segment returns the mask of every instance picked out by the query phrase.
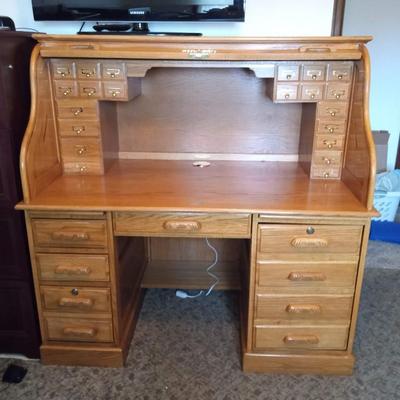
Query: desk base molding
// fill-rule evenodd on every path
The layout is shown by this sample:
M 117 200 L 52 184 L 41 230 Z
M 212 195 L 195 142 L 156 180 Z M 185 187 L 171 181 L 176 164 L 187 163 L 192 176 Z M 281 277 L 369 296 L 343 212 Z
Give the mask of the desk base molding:
M 41 362 L 46 365 L 61 365 L 97 367 L 107 367 L 116 368 L 123 367 L 125 358 L 123 348 L 97 347 L 88 347 L 90 346 L 75 347 L 63 345 L 42 345 L 40 349 L 41 357 Z
M 313 355 L 307 354 L 298 355 L 280 354 L 266 354 L 244 353 L 243 358 L 243 371 L 247 373 L 265 373 L 288 374 L 302 374 L 325 375 L 352 375 L 355 359 L 352 354 L 340 355 L 321 355 L 317 354 Z

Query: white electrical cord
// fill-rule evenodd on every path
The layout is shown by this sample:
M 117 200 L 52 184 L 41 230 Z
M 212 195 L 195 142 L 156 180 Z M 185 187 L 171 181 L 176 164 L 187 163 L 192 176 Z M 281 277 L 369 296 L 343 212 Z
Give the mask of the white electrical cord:
M 198 292 L 198 293 L 194 295 L 190 295 L 185 291 L 181 290 L 177 290 L 176 292 L 176 296 L 183 299 L 186 298 L 195 298 L 199 297 L 203 295 L 205 296 L 209 296 L 212 291 L 219 282 L 220 280 L 217 275 L 216 275 L 212 272 L 211 271 L 215 266 L 218 262 L 219 258 L 218 252 L 215 247 L 211 245 L 208 239 L 209 238 L 205 238 L 206 243 L 209 248 L 214 252 L 215 257 L 213 263 L 208 266 L 206 270 L 207 274 L 214 279 L 214 282 L 212 283 L 207 291 L 202 290 Z

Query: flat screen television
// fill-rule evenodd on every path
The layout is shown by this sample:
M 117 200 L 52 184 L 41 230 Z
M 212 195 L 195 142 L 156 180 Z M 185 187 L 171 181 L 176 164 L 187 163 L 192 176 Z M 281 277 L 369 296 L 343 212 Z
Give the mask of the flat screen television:
M 244 4 L 245 0 L 32 0 L 33 11 L 35 20 L 42 21 L 69 21 L 73 20 L 86 21 L 131 21 L 135 22 L 164 21 L 244 21 Z

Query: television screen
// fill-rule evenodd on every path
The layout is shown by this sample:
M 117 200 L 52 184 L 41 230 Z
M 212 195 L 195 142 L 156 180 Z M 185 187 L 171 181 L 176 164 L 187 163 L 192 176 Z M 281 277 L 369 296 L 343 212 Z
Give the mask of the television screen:
M 244 21 L 244 0 L 32 0 L 33 10 L 35 20 L 69 20 L 92 21 L 191 21 Z

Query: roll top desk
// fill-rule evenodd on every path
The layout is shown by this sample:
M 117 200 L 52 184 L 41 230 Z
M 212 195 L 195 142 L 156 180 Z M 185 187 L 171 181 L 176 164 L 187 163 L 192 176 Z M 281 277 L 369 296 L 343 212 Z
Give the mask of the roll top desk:
M 205 268 L 211 259 L 203 238 L 209 238 L 221 256 L 214 272 L 221 278 L 216 289 L 240 291 L 242 359 L 244 371 L 340 374 L 351 374 L 354 362 L 352 352 L 371 216 L 375 215 L 372 202 L 375 173 L 375 156 L 368 116 L 369 74 L 368 37 L 312 38 L 209 38 L 34 35 L 38 42 L 31 64 L 33 102 L 31 116 L 21 152 L 21 170 L 25 200 L 16 207 L 25 211 L 42 337 L 41 355 L 43 363 L 98 366 L 123 366 L 128 351 L 145 288 L 206 289 L 210 284 Z

